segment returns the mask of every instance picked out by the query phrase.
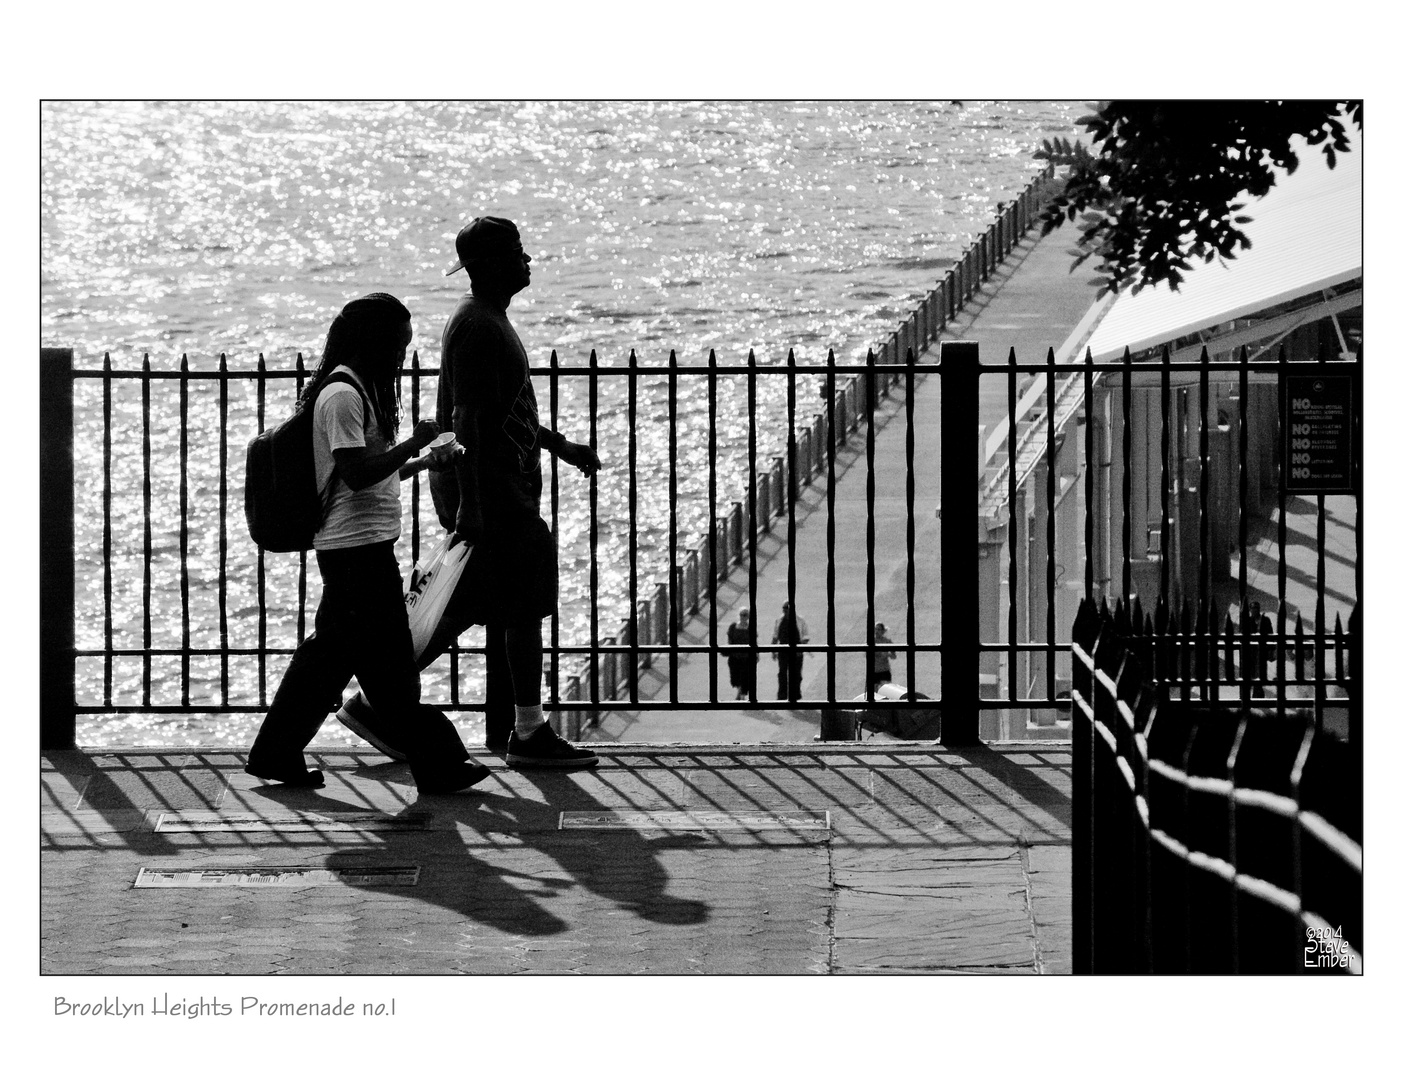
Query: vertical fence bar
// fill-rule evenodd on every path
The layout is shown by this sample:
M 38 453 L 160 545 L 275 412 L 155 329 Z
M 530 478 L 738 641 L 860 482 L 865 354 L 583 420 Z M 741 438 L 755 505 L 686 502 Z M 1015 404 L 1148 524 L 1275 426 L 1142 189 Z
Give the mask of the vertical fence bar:
M 189 424 L 189 367 L 187 355 L 182 354 L 179 366 L 179 408 L 180 424 L 179 447 L 179 544 L 181 612 L 181 704 L 189 706 L 190 662 L 190 598 L 188 560 L 189 538 L 188 520 Z
M 229 376 L 226 354 L 221 352 L 219 364 L 219 399 L 220 431 L 219 454 L 219 500 L 220 506 L 218 594 L 219 628 L 221 668 L 220 673 L 221 703 L 227 706 L 229 702 L 229 642 L 227 588 L 228 566 L 228 496 L 229 450 L 228 446 Z
M 41 349 L 40 384 L 40 626 L 39 630 L 40 750 L 67 750 L 76 744 L 75 595 L 74 565 L 75 559 L 74 493 L 75 487 L 73 408 L 73 349 Z
M 756 362 L 753 349 L 748 351 L 747 368 L 748 458 L 748 594 L 751 611 L 751 624 L 757 637 L 761 619 L 757 601 L 758 585 L 758 542 L 757 459 Z M 755 702 L 758 692 L 758 678 L 753 684 L 750 701 Z
M 1316 537 L 1317 551 L 1314 641 L 1314 719 L 1317 730 L 1322 730 L 1324 721 L 1325 689 L 1325 601 L 1326 565 L 1325 561 L 1326 523 L 1325 496 L 1319 493 L 1316 497 L 1317 503 L 1317 522 Z
M 787 460 L 784 490 L 787 515 L 787 594 L 796 629 L 800 624 L 796 601 L 796 576 L 795 553 L 797 544 L 795 507 L 798 482 L 797 467 L 797 443 L 795 427 L 796 401 L 796 373 L 794 351 L 789 349 L 786 376 L 787 402 Z M 791 700 L 802 696 L 801 679 L 797 677 L 802 668 L 804 654 L 799 652 L 801 635 L 796 632 L 790 645 L 791 655 L 789 686 Z
M 827 614 L 827 660 L 828 700 L 836 701 L 836 622 L 835 607 L 836 581 L 835 558 L 836 529 L 835 506 L 837 427 L 836 400 L 837 396 L 835 356 L 830 348 L 827 359 L 828 367 L 825 377 L 827 416 L 826 433 L 828 442 L 826 452 L 827 479 L 826 564 Z
M 1094 482 L 1095 467 L 1094 444 L 1094 406 L 1093 402 L 1094 374 L 1092 354 L 1088 346 L 1085 358 L 1084 392 L 1085 440 L 1085 496 L 1086 512 L 1084 522 L 1084 597 L 1092 599 L 1094 570 L 1093 548 L 1095 537 L 1093 525 L 1096 490 Z M 1012 435 L 1012 414 L 1010 431 Z
M 1277 550 L 1278 554 L 1276 675 L 1278 707 L 1284 711 L 1286 695 L 1286 630 L 1287 614 L 1286 591 L 1288 557 L 1287 546 L 1286 515 L 1287 498 L 1285 481 L 1288 467 L 1289 452 L 1283 450 L 1278 456 L 1277 498 L 1278 506 L 1277 537 Z M 1283 349 L 1278 366 L 1277 384 L 1278 390 L 1278 437 L 1285 442 L 1287 429 L 1287 363 Z
M 865 379 L 865 412 L 867 424 L 866 455 L 867 472 L 866 481 L 866 614 L 864 680 L 864 689 L 867 697 L 871 700 L 874 669 L 875 628 L 875 499 L 876 491 L 875 468 L 875 451 L 876 433 L 875 416 L 876 400 L 875 357 L 870 348 L 867 353 Z
M 1245 344 L 1239 351 L 1238 389 L 1238 496 L 1239 623 L 1245 628 L 1248 603 L 1247 598 L 1247 495 L 1248 479 L 1247 462 L 1248 458 L 1247 421 L 1248 397 L 1248 349 Z
M 551 649 L 550 686 L 551 700 L 554 704 L 560 700 L 560 617 L 558 606 L 551 619 Z M 548 386 L 550 405 L 550 422 L 552 431 L 560 431 L 559 412 L 559 361 L 557 351 L 553 348 L 550 353 Z M 556 457 L 551 468 L 551 534 L 553 538 L 559 538 L 559 484 L 560 462 Z M 573 723 L 568 724 L 570 737 L 578 737 L 578 713 L 571 712 Z
M 264 550 L 260 545 L 257 549 L 257 584 L 258 618 L 257 628 L 258 646 L 258 700 L 260 705 L 265 707 L 268 703 L 267 692 L 267 618 L 266 565 Z M 258 357 L 256 379 L 256 431 L 261 434 L 265 428 L 267 370 L 264 356 L 261 352 Z
M 1019 579 L 1017 555 L 1021 524 L 1017 510 L 1017 459 L 1018 445 L 1016 350 L 1011 346 L 1007 360 L 1007 405 L 1009 424 L 1008 443 L 1009 575 L 1008 648 L 1007 654 L 1009 693 L 1011 700 L 1017 701 L 1020 694 L 1017 657 L 1018 634 L 1018 597 Z
M 1132 365 L 1128 347 L 1123 356 L 1123 383 L 1121 391 L 1122 417 L 1122 458 L 1124 465 L 1122 471 L 1122 524 L 1121 531 L 1122 541 L 1121 596 L 1128 603 L 1133 588 L 1131 576 L 1131 552 L 1132 448 L 1132 412 L 1131 403 Z
M 1046 528 L 1047 559 L 1046 564 L 1046 670 L 1045 695 L 1049 700 L 1055 696 L 1056 586 L 1057 570 L 1056 547 L 1056 498 L 1058 483 L 1056 459 L 1057 453 L 1055 434 L 1055 352 L 1050 346 L 1046 355 L 1047 404 L 1046 422 L 1047 432 L 1046 459 L 1046 497 L 1047 501 Z
M 1172 607 L 1173 599 L 1169 594 L 1169 567 L 1170 559 L 1169 540 L 1170 415 L 1172 404 L 1170 388 L 1170 347 L 1166 345 L 1162 348 L 1160 391 L 1161 418 L 1160 521 L 1160 599 Z
M 942 343 L 939 371 L 941 380 L 941 556 L 942 598 L 941 665 L 942 743 L 948 746 L 979 742 L 979 634 L 971 628 L 970 613 L 978 611 L 978 500 L 979 496 L 978 409 L 979 345 L 975 342 L 946 342 Z
M 669 700 L 675 704 L 678 700 L 678 630 L 686 600 L 685 592 L 680 596 L 678 587 L 677 526 L 677 416 L 678 368 L 675 350 L 670 350 L 668 380 L 669 464 L 669 563 L 668 660 Z
M 715 350 L 710 349 L 708 359 L 708 518 L 709 618 L 708 701 L 718 702 L 718 591 L 720 576 L 718 567 L 717 518 L 717 364 Z
M 593 703 L 599 702 L 599 631 L 598 608 L 598 471 L 590 477 L 589 498 L 590 602 L 589 700 Z M 598 362 L 596 350 L 591 349 L 589 359 L 589 414 L 590 446 L 597 449 L 598 379 Z M 598 709 L 591 709 L 591 719 L 597 721 Z
M 143 571 L 142 636 L 143 644 L 142 705 L 151 705 L 151 675 L 152 620 L 151 615 L 153 539 L 152 520 L 152 477 L 151 426 L 151 370 L 149 354 L 144 354 L 142 368 L 142 420 L 143 442 L 142 456 L 143 476 Z
M 113 700 L 113 675 L 114 657 L 112 573 L 112 416 L 113 379 L 110 353 L 105 353 L 103 368 L 103 596 L 104 622 L 104 686 L 103 703 L 110 706 Z
M 1209 409 L 1209 356 L 1206 346 L 1201 350 L 1199 365 L 1199 457 L 1200 463 L 1198 484 L 1199 536 L 1199 603 L 1201 608 L 1207 606 L 1209 599 L 1211 554 L 1208 546 L 1210 493 L 1209 478 L 1211 471 L 1208 451 Z
M 909 348 L 906 355 L 905 385 L 906 395 L 906 458 L 907 594 L 907 688 L 914 692 L 916 688 L 915 661 L 916 623 L 915 616 L 916 574 L 915 562 L 916 540 L 915 505 L 916 488 L 915 473 L 915 352 Z
M 637 392 L 638 366 L 636 352 L 631 349 L 628 360 L 627 383 L 628 402 L 627 409 L 629 436 L 629 476 L 628 480 L 629 526 L 629 598 L 630 602 L 629 633 L 630 642 L 629 663 L 630 702 L 636 702 L 640 655 L 637 611 L 639 600 L 638 579 L 637 508 Z M 669 578 L 673 575 L 670 567 Z

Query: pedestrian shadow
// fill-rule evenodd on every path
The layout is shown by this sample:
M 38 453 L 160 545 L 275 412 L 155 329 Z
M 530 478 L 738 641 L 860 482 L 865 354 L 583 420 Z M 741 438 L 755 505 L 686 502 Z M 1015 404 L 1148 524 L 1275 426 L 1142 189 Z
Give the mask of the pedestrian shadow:
M 675 926 L 704 924 L 711 912 L 706 902 L 672 894 L 671 878 L 661 859 L 663 852 L 706 845 L 706 838 L 694 835 L 661 835 L 628 828 L 593 831 L 560 829 L 561 810 L 602 813 L 620 809 L 600 802 L 569 774 L 496 773 L 480 787 L 449 796 L 419 796 L 389 817 L 406 820 L 430 818 L 428 829 L 384 832 L 384 842 L 339 848 L 326 858 L 327 869 L 345 871 L 364 866 L 421 865 L 420 882 L 408 893 L 416 900 L 448 909 L 469 922 L 514 935 L 540 937 L 587 932 L 590 927 L 568 923 L 561 913 L 580 909 L 580 902 L 567 894 L 583 889 L 623 912 L 657 924 Z M 364 809 L 363 805 L 305 790 L 269 790 L 261 793 L 295 810 L 322 813 Z M 381 782 L 410 783 L 407 766 L 371 765 L 354 772 Z M 352 878 L 349 886 L 383 894 L 383 886 L 359 884 Z

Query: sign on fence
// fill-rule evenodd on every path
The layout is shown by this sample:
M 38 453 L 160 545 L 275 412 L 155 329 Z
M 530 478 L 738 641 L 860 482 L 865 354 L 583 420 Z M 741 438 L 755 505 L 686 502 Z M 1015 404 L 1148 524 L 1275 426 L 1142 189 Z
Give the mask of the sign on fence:
M 1287 413 L 1285 431 L 1285 491 L 1297 494 L 1349 493 L 1353 491 L 1353 452 L 1354 406 L 1351 375 L 1287 375 Z

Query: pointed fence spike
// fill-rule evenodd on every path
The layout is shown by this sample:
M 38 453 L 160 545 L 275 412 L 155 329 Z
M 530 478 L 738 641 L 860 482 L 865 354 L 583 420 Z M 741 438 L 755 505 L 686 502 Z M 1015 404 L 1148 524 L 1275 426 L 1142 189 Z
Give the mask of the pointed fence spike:
M 1230 614 L 1225 619 L 1223 635 L 1224 639 L 1224 665 L 1226 681 L 1231 684 L 1236 682 L 1236 669 L 1234 653 L 1235 638 L 1233 621 Z
M 1134 600 L 1133 604 L 1132 619 L 1132 625 L 1134 632 L 1138 635 L 1143 635 L 1146 631 L 1145 617 L 1139 596 L 1137 595 Z

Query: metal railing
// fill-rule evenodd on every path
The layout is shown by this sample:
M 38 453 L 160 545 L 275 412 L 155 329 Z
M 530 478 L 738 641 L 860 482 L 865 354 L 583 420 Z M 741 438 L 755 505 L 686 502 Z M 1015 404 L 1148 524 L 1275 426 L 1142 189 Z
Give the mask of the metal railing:
M 1086 600 L 1074 627 L 1073 816 L 1073 966 L 1078 973 L 1327 973 L 1363 971 L 1361 618 L 1357 606 L 1330 653 L 1319 653 L 1298 629 L 1283 652 L 1273 634 L 1238 634 L 1211 615 L 1177 620 L 1161 608 L 1151 620 L 1119 603 L 1113 613 Z
M 265 710 L 276 668 L 270 661 L 289 655 L 305 634 L 317 583 L 307 575 L 307 556 L 270 556 L 252 548 L 238 519 L 237 459 L 247 438 L 286 413 L 308 375 L 300 353 L 292 370 L 270 368 L 261 356 L 253 370 L 232 368 L 223 354 L 214 370 L 199 370 L 182 357 L 175 371 L 153 366 L 145 356 L 139 369 L 74 367 L 71 350 L 45 349 L 41 354 L 42 476 L 42 738 L 46 745 L 71 745 L 76 713 L 227 713 Z M 812 482 L 825 480 L 832 493 L 835 457 L 865 424 L 869 474 L 879 403 L 904 379 L 908 423 L 915 406 L 915 359 L 964 308 L 1037 218 L 1053 173 L 1047 168 L 1007 204 L 890 336 L 860 364 L 802 365 L 757 365 L 752 354 L 744 366 L 668 364 L 670 521 L 661 583 L 643 587 L 652 565 L 640 568 L 636 512 L 637 382 L 659 371 L 641 367 L 632 353 L 626 368 L 561 366 L 555 356 L 535 376 L 547 384 L 552 424 L 557 423 L 562 383 L 586 379 L 591 444 L 596 443 L 600 380 L 627 379 L 630 507 L 628 613 L 610 633 L 599 617 L 599 520 L 597 480 L 589 488 L 589 642 L 562 645 L 559 619 L 552 622 L 547 648 L 550 697 L 572 729 L 612 707 L 732 707 L 715 699 L 719 648 L 711 600 L 721 582 L 744 570 L 754 593 L 756 545 L 785 517 L 793 551 L 795 498 Z M 676 515 L 677 381 L 698 378 L 709 380 L 708 527 L 701 536 L 680 537 Z M 730 374 L 745 381 L 749 430 L 745 489 L 721 504 L 716 487 L 716 385 Z M 787 439 L 781 453 L 762 460 L 756 428 L 756 385 L 759 379 L 784 378 Z M 867 642 L 837 642 L 830 602 L 826 643 L 791 650 L 825 654 L 830 666 L 828 699 L 837 702 L 831 664 L 838 654 L 872 650 L 874 621 L 870 484 Z M 675 686 L 678 660 L 697 651 L 709 656 L 711 701 L 678 703 Z M 80 610 L 70 567 L 76 566 L 74 511 L 86 524 L 81 579 L 89 625 L 101 622 L 100 646 L 78 645 L 70 613 Z M 637 701 L 637 672 L 652 668 L 662 653 L 674 687 L 667 700 Z M 822 380 L 824 410 L 803 421 L 795 416 L 797 379 Z M 410 420 L 418 419 L 421 392 L 438 373 L 414 356 L 408 368 Z M 486 650 L 453 647 L 448 656 L 448 707 L 480 706 L 458 693 L 462 655 Z M 74 407 L 81 390 L 87 397 L 80 407 L 102 416 L 97 435 L 74 450 Z M 417 476 L 409 497 L 408 558 L 420 555 L 423 500 Z M 679 645 L 679 626 L 710 610 L 710 645 Z M 940 653 L 939 643 L 916 641 L 908 596 L 908 681 L 914 683 L 914 656 Z M 101 691 L 79 701 L 75 664 L 100 666 Z M 120 489 L 141 508 L 114 521 L 114 491 Z M 550 518 L 559 528 L 559 480 L 552 474 Z M 122 614 L 115 612 L 114 588 L 134 584 Z M 908 446 L 908 559 L 914 496 Z M 128 423 L 128 442 L 114 446 L 114 421 Z M 828 579 L 832 593 L 832 539 L 830 522 Z M 296 627 L 291 640 L 278 632 L 282 623 Z M 99 538 L 92 537 L 94 513 L 101 521 Z M 192 455 L 192 429 L 203 450 Z

